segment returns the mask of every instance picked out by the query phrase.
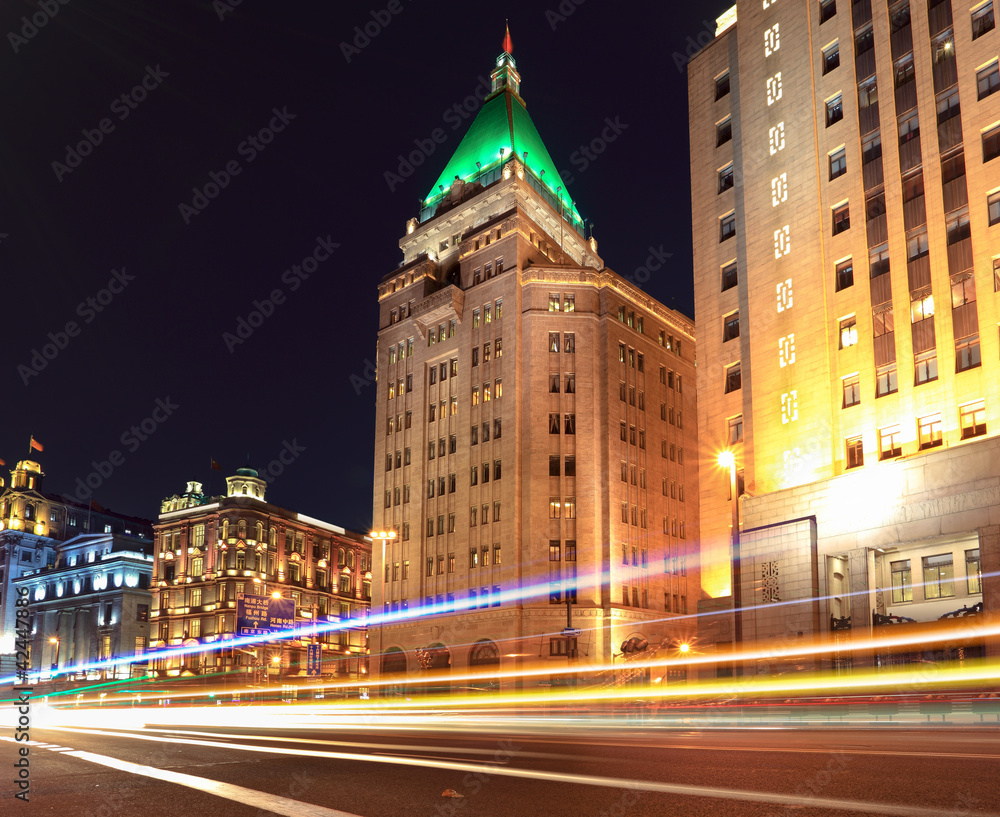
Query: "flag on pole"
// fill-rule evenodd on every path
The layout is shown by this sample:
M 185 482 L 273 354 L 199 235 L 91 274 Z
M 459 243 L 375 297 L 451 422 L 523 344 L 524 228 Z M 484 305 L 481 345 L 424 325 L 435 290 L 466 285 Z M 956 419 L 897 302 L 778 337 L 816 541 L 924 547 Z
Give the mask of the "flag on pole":
M 29 451 L 34 450 L 41 452 L 45 449 L 40 442 L 36 441 L 32 435 L 30 438 Z
M 92 499 L 90 502 L 90 506 L 91 510 L 100 513 L 105 513 L 106 509 L 94 500 Z
M 218 471 L 222 471 L 221 465 L 213 458 L 211 458 L 211 470 Z
M 6 464 L 6 462 L 2 459 L 0 459 L 0 466 L 5 466 Z

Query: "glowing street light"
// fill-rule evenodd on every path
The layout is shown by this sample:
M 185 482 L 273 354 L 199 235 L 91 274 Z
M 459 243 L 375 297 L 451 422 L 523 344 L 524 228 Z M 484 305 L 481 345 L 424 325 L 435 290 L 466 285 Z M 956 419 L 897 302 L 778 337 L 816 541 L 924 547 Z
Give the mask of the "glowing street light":
M 48 643 L 55 644 L 56 650 L 54 660 L 51 665 L 51 673 L 55 674 L 58 669 L 60 648 L 60 641 L 58 637 L 51 637 Z
M 720 467 L 728 469 L 730 477 L 730 493 L 732 513 L 731 530 L 731 545 L 732 595 L 734 611 L 734 633 L 736 649 L 742 649 L 742 617 L 741 576 L 739 526 L 739 516 L 737 474 L 735 453 L 730 448 L 719 453 L 717 460 Z M 742 664 L 737 660 L 735 669 L 737 676 L 742 676 Z

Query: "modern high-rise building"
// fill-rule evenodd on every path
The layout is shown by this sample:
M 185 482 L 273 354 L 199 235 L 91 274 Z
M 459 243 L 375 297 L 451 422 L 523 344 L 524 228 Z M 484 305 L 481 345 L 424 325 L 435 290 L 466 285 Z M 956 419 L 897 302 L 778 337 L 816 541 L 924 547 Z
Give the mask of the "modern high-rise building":
M 505 674 L 529 665 L 565 669 L 568 658 L 583 666 L 612 661 L 626 643 L 655 646 L 690 635 L 694 624 L 677 616 L 694 611 L 700 592 L 697 564 L 697 489 L 693 322 L 654 300 L 606 267 L 525 107 L 508 39 L 492 73 L 492 89 L 400 242 L 403 262 L 379 284 L 378 379 L 373 524 L 397 536 L 375 544 L 374 606 L 390 619 L 371 633 L 372 654 L 382 653 L 381 673 L 415 684 L 425 668 Z
M 321 675 L 360 677 L 365 673 L 367 615 L 371 596 L 371 543 L 363 536 L 265 501 L 266 483 L 254 469 L 248 467 L 227 478 L 226 496 L 204 496 L 201 483 L 189 482 L 184 493 L 164 499 L 155 532 L 155 556 L 152 578 L 153 603 L 151 633 L 154 648 L 189 647 L 189 653 L 156 657 L 153 669 L 167 675 L 213 674 L 242 668 L 251 679 L 264 673 L 271 677 L 307 674 L 306 647 L 313 641 L 323 644 Z M 238 601 L 241 596 L 273 596 L 294 602 L 294 621 L 304 626 L 327 623 L 341 625 L 327 632 L 254 644 L 232 645 L 238 633 Z
M 993 1 L 961 6 L 946 0 L 812 0 L 740 2 L 719 18 L 716 36 L 689 64 L 689 92 L 701 486 L 700 506 L 704 585 L 711 597 L 743 602 L 743 616 L 711 623 L 713 640 L 774 640 L 784 643 L 832 631 L 845 638 L 877 636 L 895 622 L 926 629 L 943 616 L 991 615 L 1000 605 L 997 525 L 1000 521 L 1000 342 L 1000 73 Z M 741 487 L 739 557 L 730 568 L 730 475 L 715 462 L 720 451 L 732 452 Z M 962 647 L 967 656 L 983 651 L 982 641 Z

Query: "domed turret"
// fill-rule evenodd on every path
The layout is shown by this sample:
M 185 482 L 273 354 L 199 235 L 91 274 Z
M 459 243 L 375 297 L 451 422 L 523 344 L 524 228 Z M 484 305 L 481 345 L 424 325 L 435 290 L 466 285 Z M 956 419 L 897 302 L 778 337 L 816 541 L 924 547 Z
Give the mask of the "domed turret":
M 238 468 L 235 476 L 227 477 L 227 497 L 234 497 L 245 496 L 264 501 L 266 482 L 260 478 L 258 473 L 255 469 L 248 467 Z

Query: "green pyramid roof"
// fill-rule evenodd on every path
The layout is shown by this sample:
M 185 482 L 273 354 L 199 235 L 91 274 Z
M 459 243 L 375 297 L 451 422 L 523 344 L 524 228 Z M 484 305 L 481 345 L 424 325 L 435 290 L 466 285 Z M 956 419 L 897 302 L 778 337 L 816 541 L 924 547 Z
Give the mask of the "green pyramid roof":
M 582 231 L 582 218 L 567 193 L 567 188 L 519 96 L 507 88 L 489 97 L 483 105 L 452 157 L 424 200 L 424 208 L 432 207 L 435 201 L 447 194 L 456 176 L 465 182 L 473 182 L 485 177 L 488 171 L 499 169 L 502 164 L 515 156 L 523 162 L 536 184 L 542 186 L 556 201 L 551 203 L 559 210 L 558 200 L 561 196 L 564 216 Z M 477 160 L 482 166 L 477 168 Z

